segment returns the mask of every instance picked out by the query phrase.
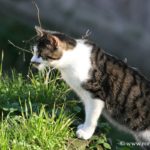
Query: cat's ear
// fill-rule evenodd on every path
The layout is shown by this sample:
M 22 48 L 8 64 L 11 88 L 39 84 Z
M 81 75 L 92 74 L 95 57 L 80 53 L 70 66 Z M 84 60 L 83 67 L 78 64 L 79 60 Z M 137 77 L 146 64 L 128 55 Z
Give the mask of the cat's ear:
M 52 44 L 56 47 L 60 47 L 62 44 L 62 42 L 57 36 L 53 35 L 49 35 L 48 37 Z
M 41 37 L 44 35 L 45 31 L 45 30 L 38 26 L 35 26 L 35 29 L 38 36 Z

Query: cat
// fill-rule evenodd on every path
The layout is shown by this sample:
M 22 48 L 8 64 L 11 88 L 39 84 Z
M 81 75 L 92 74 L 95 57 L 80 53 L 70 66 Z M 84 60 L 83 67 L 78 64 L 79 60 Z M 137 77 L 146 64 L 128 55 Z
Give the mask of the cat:
M 33 47 L 34 52 L 30 62 L 37 68 L 42 71 L 46 67 L 52 67 L 56 68 L 60 71 L 63 78 L 66 82 L 76 93 L 81 99 L 84 105 L 85 109 L 85 122 L 77 127 L 76 133 L 77 137 L 86 140 L 91 138 L 94 133 L 98 120 L 102 113 L 105 115 L 108 120 L 133 134 L 137 140 L 145 142 L 149 142 L 150 147 L 150 82 L 140 73 L 135 69 L 128 66 L 127 63 L 107 53 L 102 49 L 92 42 L 86 39 L 75 39 L 63 33 L 52 31 L 46 30 L 42 28 L 36 26 L 37 38 L 35 43 Z M 148 146 L 146 148 L 150 149 Z

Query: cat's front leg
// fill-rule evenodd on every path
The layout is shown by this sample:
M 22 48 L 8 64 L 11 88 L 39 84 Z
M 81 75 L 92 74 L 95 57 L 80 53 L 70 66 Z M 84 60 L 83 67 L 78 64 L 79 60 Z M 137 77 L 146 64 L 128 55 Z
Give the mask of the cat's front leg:
M 86 140 L 92 137 L 93 134 L 97 125 L 97 122 L 100 115 L 104 107 L 104 102 L 102 100 L 98 99 L 89 99 L 84 101 L 85 109 L 85 120 L 84 124 L 79 125 L 76 133 L 78 138 L 84 139 Z

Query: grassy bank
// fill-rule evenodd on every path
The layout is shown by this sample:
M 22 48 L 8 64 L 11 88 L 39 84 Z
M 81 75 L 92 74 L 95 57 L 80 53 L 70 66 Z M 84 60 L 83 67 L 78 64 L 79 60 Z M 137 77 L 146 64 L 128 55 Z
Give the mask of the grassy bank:
M 41 107 L 39 114 L 31 112 L 29 116 L 27 112 L 26 113 L 22 113 L 22 115 L 14 116 L 7 116 L 0 124 L 0 146 L 2 150 L 6 150 L 10 149 L 15 150 L 40 150 L 45 149 L 50 150 L 67 149 L 67 139 L 72 136 L 73 133 L 69 127 L 71 123 L 71 119 L 64 114 L 63 110 L 59 113 L 59 117 L 56 116 L 57 112 L 58 111 L 54 110 L 53 111 L 51 115 L 46 112 L 44 108 L 45 107 Z
M 64 107 L 64 102 L 66 99 L 66 93 L 69 91 L 67 86 L 61 81 L 56 77 L 55 79 L 49 79 L 49 82 L 46 83 L 46 78 L 42 75 L 38 75 L 32 76 L 32 74 L 26 78 L 19 74 L 12 72 L 11 77 L 1 74 L 0 78 L 0 109 L 1 113 L 0 132 L 0 147 L 2 150 L 13 149 L 15 150 L 22 149 L 67 149 L 66 143 L 67 139 L 71 138 L 73 134 L 72 128 L 69 127 L 73 120 L 70 114 L 64 111 L 65 105 Z
M 0 79 L 0 119 L 1 117 L 0 125 L 0 149 L 5 150 L 11 149 L 12 150 L 39 150 L 59 150 L 67 149 L 66 150 L 82 149 L 86 149 L 87 146 L 89 150 L 90 149 L 99 148 L 99 150 L 106 149 L 110 149 L 110 145 L 109 145 L 105 135 L 101 134 L 99 139 L 95 135 L 92 140 L 86 141 L 76 139 L 75 132 L 75 128 L 80 121 L 76 114 L 81 114 L 81 109 L 78 104 L 78 101 L 75 100 L 75 97 L 67 85 L 61 80 L 59 73 L 52 71 L 50 75 L 41 73 L 36 75 L 31 73 L 26 77 L 12 71 L 11 75 L 3 74 L 1 68 Z

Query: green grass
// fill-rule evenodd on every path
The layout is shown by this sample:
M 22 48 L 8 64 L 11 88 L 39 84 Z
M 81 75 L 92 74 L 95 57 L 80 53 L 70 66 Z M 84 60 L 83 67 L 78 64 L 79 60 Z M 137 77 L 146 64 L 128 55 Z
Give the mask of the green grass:
M 16 111 L 20 111 L 19 108 L 20 110 L 19 98 L 21 101 L 21 103 L 26 101 L 30 99 L 34 108 L 35 105 L 37 107 L 33 109 L 39 108 L 38 107 L 42 104 L 48 104 L 51 106 L 53 106 L 54 102 L 58 102 L 61 106 L 63 105 L 64 101 L 66 101 L 67 92 L 69 92 L 69 90 L 65 83 L 58 78 L 58 75 L 55 76 L 57 77 L 53 79 L 49 78 L 49 82 L 47 83 L 46 84 L 46 80 L 41 74 L 33 76 L 35 75 L 28 76 L 28 78 L 23 77 L 21 74 L 17 74 L 14 72 L 13 71 L 11 77 L 10 77 L 6 74 L 1 77 L 0 84 L 0 105 L 1 109 L 8 110 L 8 111 L 11 110 L 11 106 L 12 107 L 18 110 Z
M 4 150 L 11 149 L 15 150 L 22 149 L 37 149 L 53 149 L 67 149 L 66 143 L 67 139 L 71 138 L 73 134 L 72 128 L 69 127 L 73 120 L 70 114 L 69 116 L 66 110 L 64 112 L 65 108 L 64 102 L 66 99 L 66 95 L 69 90 L 67 86 L 65 85 L 63 81 L 59 81 L 58 75 L 53 79 L 49 79 L 49 83 L 45 82 L 47 80 L 42 74 L 33 76 L 32 74 L 25 79 L 21 74 L 17 74 L 13 71 L 11 77 L 5 74 L 4 76 L 1 72 L 0 81 L 0 108 L 1 112 L 0 133 L 0 149 Z
M 87 149 L 84 147 L 88 147 L 90 149 L 94 149 L 99 146 L 101 150 L 105 147 L 105 149 L 110 149 L 105 135 L 100 135 L 99 138 L 93 137 L 93 140 L 85 141 L 76 139 L 75 133 L 75 129 L 80 120 L 76 114 L 82 114 L 78 102 L 74 100 L 76 98 L 72 93 L 68 86 L 64 83 L 60 77 L 59 73 L 55 72 L 51 72 L 49 76 L 42 73 L 32 75 L 34 74 L 30 73 L 26 78 L 21 74 L 16 73 L 14 71 L 9 75 L 2 73 L 2 64 L 0 67 L 1 71 L 0 76 L 0 149 L 5 150 L 9 149 L 14 150 L 35 150 L 33 149 L 40 150 L 68 150 Z M 95 142 L 97 141 L 102 143 Z
M 9 115 L 4 121 L 3 119 L 0 125 L 0 145 L 1 149 L 8 150 L 8 149 L 17 150 L 27 150 L 25 149 L 32 150 L 41 150 L 45 149 L 54 150 L 63 149 L 67 149 L 66 140 L 73 135 L 72 131 L 69 127 L 72 122 L 72 120 L 68 117 L 67 117 L 62 108 L 61 111 L 58 117 L 56 115 L 57 110 L 56 112 L 55 108 L 50 116 L 45 110 L 43 106 L 39 113 L 31 113 L 30 116 L 26 116 L 25 112 L 22 115 L 10 117 Z

